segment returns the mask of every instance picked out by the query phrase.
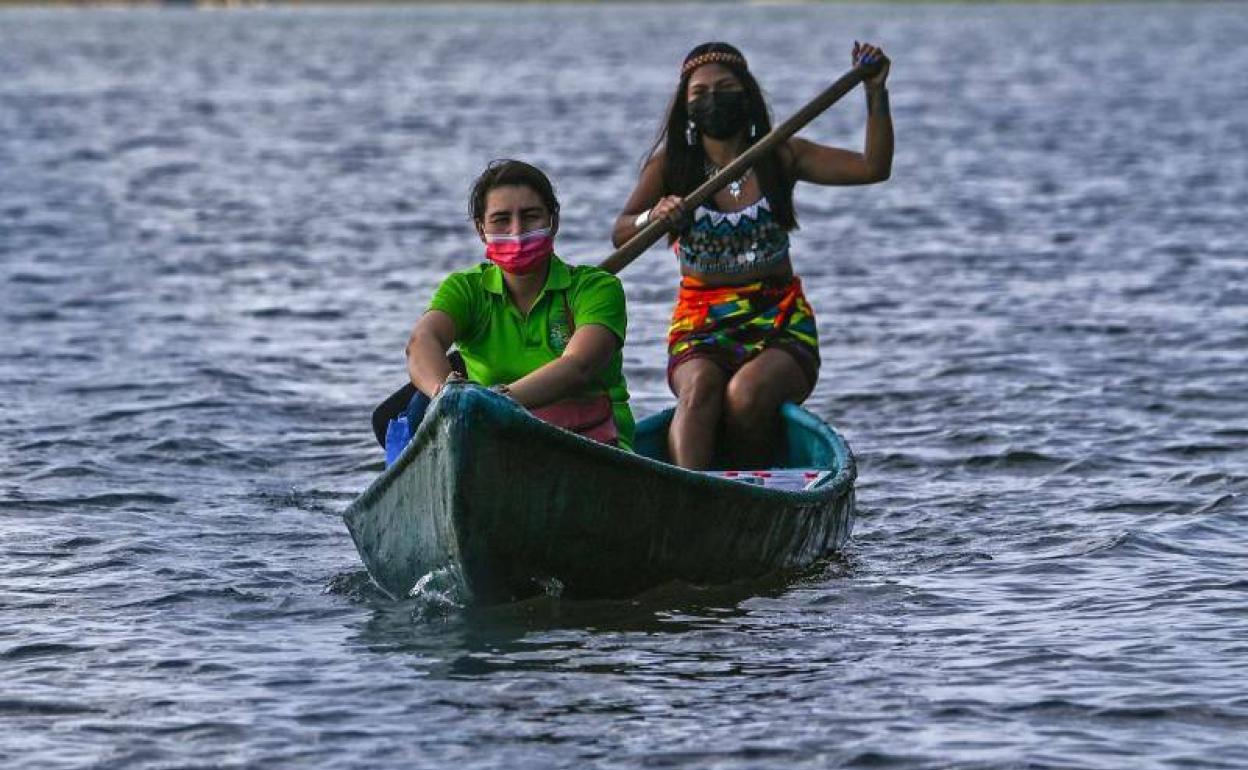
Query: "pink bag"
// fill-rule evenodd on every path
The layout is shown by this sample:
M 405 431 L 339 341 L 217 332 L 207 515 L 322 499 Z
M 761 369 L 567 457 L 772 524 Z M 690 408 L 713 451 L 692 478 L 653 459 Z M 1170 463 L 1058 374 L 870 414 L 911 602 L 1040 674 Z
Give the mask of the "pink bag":
M 603 395 L 586 399 L 568 399 L 530 410 L 533 415 L 546 422 L 578 434 L 595 441 L 613 446 L 618 445 L 619 433 L 615 423 L 611 399 L 604 393 Z

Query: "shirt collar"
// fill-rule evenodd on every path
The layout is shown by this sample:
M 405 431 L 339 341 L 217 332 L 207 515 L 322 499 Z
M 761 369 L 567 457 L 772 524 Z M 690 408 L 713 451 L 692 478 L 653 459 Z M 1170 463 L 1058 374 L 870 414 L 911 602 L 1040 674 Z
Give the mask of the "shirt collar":
M 552 255 L 548 275 L 541 294 L 555 290 L 564 290 L 569 288 L 571 284 L 571 275 L 568 266 L 556 255 Z M 493 263 L 488 263 L 482 266 L 482 285 L 484 289 L 497 295 L 504 295 L 503 270 Z

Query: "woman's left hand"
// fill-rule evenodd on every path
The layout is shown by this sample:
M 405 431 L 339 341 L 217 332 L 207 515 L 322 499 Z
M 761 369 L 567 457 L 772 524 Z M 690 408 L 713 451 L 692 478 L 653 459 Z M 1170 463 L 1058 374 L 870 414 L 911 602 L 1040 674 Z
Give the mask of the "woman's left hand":
M 868 43 L 861 43 L 855 41 L 852 53 L 852 62 L 854 67 L 865 64 L 869 65 L 879 63 L 881 68 L 877 74 L 864 80 L 866 87 L 875 89 L 884 87 L 889 73 L 891 61 L 880 48 Z

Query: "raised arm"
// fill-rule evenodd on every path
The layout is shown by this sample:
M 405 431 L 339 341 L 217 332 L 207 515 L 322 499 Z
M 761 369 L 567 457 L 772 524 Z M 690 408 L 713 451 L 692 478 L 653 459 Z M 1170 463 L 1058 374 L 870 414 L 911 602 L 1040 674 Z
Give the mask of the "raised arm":
M 894 138 L 886 85 L 891 61 L 875 46 L 855 43 L 853 58 L 856 65 L 861 60 L 873 58 L 884 62 L 879 74 L 864 82 L 868 111 L 865 145 L 862 153 L 822 145 L 795 137 L 788 142 L 793 154 L 795 176 L 797 180 L 826 185 L 856 185 L 876 183 L 889 179 L 894 149 Z

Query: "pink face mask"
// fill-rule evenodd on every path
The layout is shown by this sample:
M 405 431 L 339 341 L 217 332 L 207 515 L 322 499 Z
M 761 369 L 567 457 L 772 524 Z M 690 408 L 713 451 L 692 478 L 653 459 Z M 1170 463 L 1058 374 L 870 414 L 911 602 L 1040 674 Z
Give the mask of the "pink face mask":
M 517 236 L 485 234 L 486 244 L 485 257 L 508 273 L 523 275 L 530 273 L 540 268 L 552 256 L 554 239 L 550 227 L 527 232 Z

